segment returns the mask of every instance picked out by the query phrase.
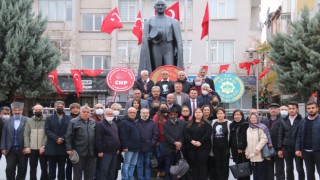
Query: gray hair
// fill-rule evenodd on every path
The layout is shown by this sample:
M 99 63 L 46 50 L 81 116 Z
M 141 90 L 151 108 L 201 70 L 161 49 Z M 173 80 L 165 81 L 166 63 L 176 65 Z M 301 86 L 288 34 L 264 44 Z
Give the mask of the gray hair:
M 54 104 L 54 106 L 58 106 L 56 105 L 60 104 L 64 106 L 65 106 L 65 103 L 62 101 L 56 101 Z
M 40 104 L 39 103 L 32 107 L 33 111 L 36 106 L 42 107 L 41 108 L 42 110 L 42 112 L 44 107 Z
M 155 89 L 159 89 L 160 91 L 160 87 L 158 86 L 153 86 L 151 90 L 152 91 Z
M 118 103 L 113 103 L 110 108 L 112 109 L 116 108 L 117 109 L 122 109 L 122 105 Z
M 205 88 L 210 88 L 210 85 L 206 83 L 205 83 L 201 85 L 201 88 L 207 87 Z
M 89 109 L 87 110 L 91 111 L 91 108 L 87 105 L 82 106 L 80 108 L 80 112 L 81 112 L 86 109 Z
M 143 73 L 148 73 L 148 74 L 150 73 L 146 70 L 142 70 L 140 74 L 141 75 L 145 74 Z
M 110 108 L 106 108 L 105 111 L 105 113 L 109 112 L 113 112 L 114 111 Z

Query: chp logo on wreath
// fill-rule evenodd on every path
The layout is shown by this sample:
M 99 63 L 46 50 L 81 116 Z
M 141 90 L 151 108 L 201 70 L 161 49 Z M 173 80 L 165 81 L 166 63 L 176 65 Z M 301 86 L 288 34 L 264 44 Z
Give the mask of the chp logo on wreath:
M 114 68 L 107 74 L 106 79 L 106 83 L 111 90 L 118 92 L 124 92 L 129 90 L 133 87 L 135 79 L 135 75 L 133 71 L 127 68 L 123 67 L 117 67 L 115 68 Z
M 229 73 L 224 73 L 226 74 L 220 74 L 215 77 L 214 81 L 216 89 L 216 91 L 219 95 L 221 97 L 221 101 L 224 103 L 232 103 L 238 100 L 243 96 L 244 92 L 244 84 L 243 82 L 237 75 Z

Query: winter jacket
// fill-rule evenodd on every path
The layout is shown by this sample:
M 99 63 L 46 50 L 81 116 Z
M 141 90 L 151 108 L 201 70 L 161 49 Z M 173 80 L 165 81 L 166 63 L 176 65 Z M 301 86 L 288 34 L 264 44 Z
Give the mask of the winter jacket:
M 244 151 L 247 145 L 247 130 L 249 126 L 249 125 L 243 118 L 241 121 L 237 122 L 238 121 L 233 121 L 230 125 L 230 146 L 232 151 L 235 151 L 240 150 Z
M 313 120 L 312 138 L 313 145 L 312 146 L 312 150 L 315 151 L 320 152 L 320 119 L 319 114 L 316 119 Z M 307 117 L 300 122 L 298 131 L 296 139 L 295 149 L 298 150 L 303 150 L 304 148 L 304 142 L 306 133 L 310 133 L 311 132 L 307 132 L 305 128 L 306 128 L 306 121 L 308 121 Z
M 267 116 L 261 123 L 265 124 L 268 128 L 269 129 L 272 141 L 272 143 L 275 149 L 278 150 L 278 146 L 277 148 L 278 143 L 278 139 L 280 123 L 282 119 L 281 115 L 279 114 L 276 119 L 273 123 L 271 127 L 270 124 L 271 118 L 269 113 Z
M 103 152 L 108 152 L 115 153 L 120 150 L 121 146 L 118 130 L 117 124 L 113 122 L 111 124 L 104 119 L 96 125 L 96 134 L 95 139 L 96 145 L 96 149 L 98 153 Z
M 141 146 L 141 137 L 139 129 L 137 126 L 135 121 L 126 117 L 122 120 L 122 121 L 119 128 L 120 134 L 120 140 L 122 149 L 128 149 L 128 151 L 133 152 L 137 152 L 140 150 Z
M 141 119 L 140 118 L 137 122 L 137 125 L 139 129 L 141 136 L 141 152 L 151 152 L 153 151 L 155 146 L 158 141 L 159 137 L 159 130 L 157 124 L 152 120 L 148 119 L 145 121 Z
M 166 121 L 167 121 L 165 117 L 162 119 L 162 123 L 159 123 L 159 119 L 157 113 L 153 118 L 153 119 L 156 123 L 158 127 L 159 131 L 159 137 L 158 142 L 164 142 L 165 140 L 164 136 L 163 135 L 163 126 Z
M 143 78 L 141 78 L 137 79 L 134 83 L 133 88 L 135 91 L 135 89 L 139 89 L 141 91 L 142 95 L 142 98 L 144 94 L 148 94 L 151 95 L 151 90 L 154 85 L 154 82 L 151 80 L 150 79 L 147 83 L 146 81 L 147 85 L 147 90 L 145 90 L 144 86 L 145 82 L 141 79 Z
M 188 127 L 190 122 L 187 122 L 187 124 L 184 129 L 184 134 L 186 146 L 187 151 L 188 150 L 211 150 L 212 143 L 211 142 L 212 128 L 210 124 L 206 122 L 203 122 L 199 127 L 199 123 L 195 123 L 194 121 L 190 127 Z M 201 146 L 199 147 L 197 147 L 192 144 L 191 143 L 192 140 L 201 142 Z
M 78 155 L 81 156 L 91 156 L 95 155 L 95 132 L 96 124 L 94 120 L 90 119 L 86 122 L 82 120 L 80 116 L 76 118 L 75 118 L 70 121 L 66 135 L 66 149 L 69 150 L 73 150 L 77 151 Z
M 175 123 L 174 125 L 172 121 L 172 120 L 169 119 L 164 123 L 163 128 L 163 135 L 165 138 L 165 142 L 164 155 L 170 155 L 171 153 L 176 151 L 176 147 L 174 144 L 174 142 L 178 141 L 182 143 L 184 142 L 184 140 L 183 133 L 186 122 L 178 119 Z M 182 147 L 184 146 L 183 144 Z
M 67 130 L 69 122 L 71 118 L 71 116 L 65 115 L 64 113 L 60 124 L 59 122 L 57 114 L 53 114 L 53 115 L 47 117 L 45 121 L 45 130 L 47 137 L 47 144 L 45 148 L 45 154 L 48 155 L 66 155 L 65 135 L 66 135 Z M 57 141 L 59 137 L 63 138 L 64 140 L 62 144 L 57 144 Z
M 192 85 L 192 84 L 187 81 L 187 78 L 183 80 L 179 80 L 179 79 L 175 82 L 179 82 L 182 83 L 182 92 L 187 93 L 185 94 L 189 94 L 189 91 Z M 173 82 L 172 91 L 173 93 L 174 90 L 174 84 Z
M 295 146 L 297 131 L 298 133 L 299 124 L 302 120 L 302 116 L 299 114 L 297 114 L 297 116 L 293 122 L 293 125 L 291 125 L 289 117 L 289 115 L 282 119 L 280 123 L 278 139 L 278 145 L 277 143 L 278 149 L 282 149 L 284 146 L 288 147 L 293 147 Z
M 254 128 L 249 127 L 247 130 L 247 146 L 245 152 L 245 153 L 248 157 L 249 155 L 254 153 L 255 151 L 256 150 L 261 151 L 261 150 L 268 141 L 267 137 L 263 130 L 259 128 Z M 250 159 L 251 162 L 261 162 L 265 159 L 261 157 L 261 152 L 257 155 Z
M 30 148 L 34 150 L 39 150 L 42 146 L 46 146 L 47 138 L 47 137 L 45 134 L 45 122 L 46 116 L 43 116 L 39 118 L 39 119 L 34 116 L 33 117 L 28 119 L 25 126 L 24 135 L 24 147 L 26 147 Z

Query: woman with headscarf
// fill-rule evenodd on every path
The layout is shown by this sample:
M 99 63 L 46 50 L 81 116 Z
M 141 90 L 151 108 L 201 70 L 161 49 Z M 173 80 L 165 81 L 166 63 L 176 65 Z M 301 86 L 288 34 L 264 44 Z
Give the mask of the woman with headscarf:
M 268 130 L 266 126 L 264 124 L 260 123 L 260 118 L 257 114 L 253 113 L 252 112 L 249 116 L 249 127 L 247 130 L 247 146 L 245 152 L 246 158 L 250 160 L 252 165 L 253 175 L 254 180 L 267 180 L 267 164 L 266 159 L 262 158 L 261 153 L 262 148 L 268 143 L 268 139 L 272 139 L 267 137 L 271 134 L 267 132 Z
M 244 114 L 240 109 L 237 109 L 232 113 L 233 121 L 230 125 L 230 146 L 233 159 L 233 161 L 237 164 L 238 164 L 250 161 L 245 157 L 245 151 L 247 144 L 246 135 L 249 124 L 245 121 Z M 250 180 L 250 176 L 246 176 L 248 177 L 238 178 L 238 180 Z

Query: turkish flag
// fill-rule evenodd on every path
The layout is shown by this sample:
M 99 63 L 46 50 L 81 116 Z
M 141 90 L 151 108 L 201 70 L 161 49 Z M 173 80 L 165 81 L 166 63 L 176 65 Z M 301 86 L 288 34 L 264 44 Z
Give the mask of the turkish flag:
M 247 76 L 251 75 L 250 74 L 250 71 L 252 62 L 242 62 L 244 63 L 239 63 L 239 68 L 244 69 L 248 70 L 247 71 Z
M 229 65 L 230 64 L 222 64 L 224 65 L 220 65 L 219 72 L 219 74 L 226 73 L 227 69 L 228 71 Z
M 208 35 L 209 29 L 209 14 L 208 3 L 207 1 L 204 17 L 203 15 L 202 25 L 202 29 L 201 40 L 207 35 Z
M 260 62 L 260 60 L 258 59 L 254 59 L 252 62 L 253 65 L 259 64 Z
M 100 31 L 103 32 L 107 32 L 105 33 L 111 34 L 114 29 L 121 28 L 123 27 L 119 14 L 118 9 L 116 6 L 114 9 L 110 11 L 108 15 L 107 15 L 103 21 Z
M 178 1 L 171 6 L 166 9 L 165 14 L 166 15 L 171 17 L 179 21 L 180 21 L 180 8 L 179 1 Z
M 81 75 L 81 71 L 79 70 L 70 70 L 73 78 L 76 92 L 78 98 L 81 95 L 79 94 L 83 92 L 83 90 Z
M 52 71 L 52 72 L 48 74 L 48 76 L 51 82 L 54 86 L 58 94 L 64 94 L 64 92 L 59 88 L 58 83 L 58 77 L 57 70 L 56 70 Z
M 208 66 L 201 66 L 201 68 L 205 70 L 207 73 L 208 69 Z
M 260 80 L 268 73 L 269 69 L 270 68 L 265 68 L 260 74 L 258 78 Z
M 105 71 L 103 70 L 89 70 L 81 69 L 81 72 L 88 76 L 93 77 L 94 77 L 102 73 L 103 72 Z
M 142 29 L 142 25 L 141 12 L 139 11 L 136 19 L 135 24 L 132 30 L 132 32 L 138 39 L 138 44 L 139 46 L 142 42 L 142 37 L 143 33 Z

